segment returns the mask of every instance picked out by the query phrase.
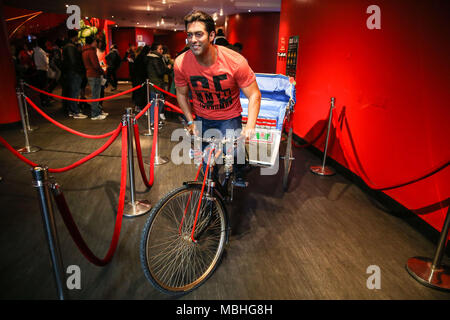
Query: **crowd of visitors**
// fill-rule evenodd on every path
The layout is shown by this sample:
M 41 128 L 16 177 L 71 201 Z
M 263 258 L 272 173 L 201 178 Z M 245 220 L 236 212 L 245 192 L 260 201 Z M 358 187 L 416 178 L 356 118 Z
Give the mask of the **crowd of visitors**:
M 11 46 L 17 77 L 38 88 L 52 93 L 59 84 L 62 90 L 61 95 L 69 98 L 92 99 L 104 97 L 106 87 L 110 86 L 112 92 L 118 89 L 117 71 L 123 62 L 128 64 L 129 77 L 133 87 L 145 83 L 148 78 L 151 84 L 150 89 L 150 100 L 156 97 L 156 93 L 163 94 L 154 89 L 152 85 L 157 86 L 175 95 L 174 73 L 173 68 L 174 61 L 169 53 L 168 47 L 155 41 L 152 45 L 136 47 L 134 43 L 130 43 L 122 58 L 116 44 L 111 45 L 108 54 L 106 54 L 106 42 L 100 37 L 88 36 L 81 44 L 77 30 L 68 30 L 66 40 L 58 40 L 53 43 L 44 38 L 34 39 L 17 46 Z M 62 106 L 66 115 L 75 119 L 85 119 L 89 117 L 93 120 L 104 120 L 108 115 L 103 109 L 103 102 L 77 102 L 63 99 Z M 147 91 L 145 85 L 132 93 L 132 100 L 136 110 L 140 110 L 147 105 Z M 242 49 L 241 44 L 230 45 L 220 29 L 216 41 L 216 45 L 223 45 L 238 51 Z M 47 107 L 55 100 L 44 94 L 40 94 L 40 107 Z M 165 119 L 163 106 L 160 105 L 159 116 L 160 126 Z M 92 96 L 86 98 L 85 91 L 88 85 Z M 150 116 L 152 124 L 154 114 L 152 105 Z M 176 55 L 186 52 L 187 47 Z

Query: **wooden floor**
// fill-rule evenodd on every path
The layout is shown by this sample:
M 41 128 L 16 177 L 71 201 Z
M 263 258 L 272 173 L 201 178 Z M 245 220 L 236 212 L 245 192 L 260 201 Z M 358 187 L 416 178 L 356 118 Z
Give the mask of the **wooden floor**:
M 231 208 L 232 236 L 221 265 L 207 283 L 194 292 L 178 299 L 264 299 L 287 300 L 315 299 L 450 299 L 450 294 L 425 287 L 414 280 L 405 269 L 407 259 L 414 256 L 432 257 L 436 246 L 437 232 L 430 238 L 427 234 L 429 228 L 412 214 L 392 214 L 375 199 L 340 174 L 324 178 L 313 175 L 309 170 L 310 165 L 322 163 L 318 157 L 306 149 L 295 149 L 289 192 L 282 193 L 281 170 L 274 176 L 261 176 L 258 168 L 249 173 L 250 187 L 237 193 Z M 56 299 L 55 289 L 36 191 L 32 186 L 30 167 L 17 159 L 6 148 L 0 147 L 0 200 L 2 221 L 0 225 L 0 299 Z M 55 213 L 64 265 L 78 265 L 81 269 L 81 289 L 68 291 L 68 299 L 172 299 L 156 291 L 144 277 L 139 258 L 139 242 L 142 230 L 148 215 L 132 218 L 124 218 L 118 247 L 112 262 L 105 267 L 97 267 L 88 262 L 79 252 L 56 210 Z M 120 182 L 120 138 L 105 153 L 76 169 L 52 175 L 62 187 L 76 222 L 90 248 L 100 257 L 104 257 L 109 247 L 114 227 Z M 31 111 L 32 124 L 40 128 L 30 134 L 31 145 L 39 146 L 43 150 L 25 156 L 34 161 L 54 168 L 68 165 L 90 153 L 102 145 L 105 140 L 90 140 L 65 132 Z M 175 165 L 171 163 L 156 167 L 155 185 L 149 192 L 142 182 L 136 162 L 136 180 L 137 198 L 149 200 L 153 204 L 170 190 L 193 178 L 195 173 L 193 165 Z M 88 133 L 97 134 L 113 130 L 118 124 L 126 107 L 132 107 L 130 95 L 104 103 L 104 109 L 111 114 L 105 121 L 77 120 L 63 116 L 59 100 L 45 110 L 51 116 L 69 127 Z M 175 117 L 171 117 L 162 130 L 159 142 L 161 155 L 169 157 L 171 148 L 177 143 L 169 140 L 172 130 L 180 126 Z M 18 124 L 0 127 L 0 135 L 15 147 L 24 146 L 24 139 Z M 369 276 L 366 271 L 370 265 L 380 266 L 381 274 L 381 289 L 371 290 L 365 285 Z M 151 144 L 149 137 L 142 137 L 143 152 L 148 156 Z M 121 84 L 120 90 L 126 90 L 130 85 Z M 449 264 L 448 254 L 444 261 Z

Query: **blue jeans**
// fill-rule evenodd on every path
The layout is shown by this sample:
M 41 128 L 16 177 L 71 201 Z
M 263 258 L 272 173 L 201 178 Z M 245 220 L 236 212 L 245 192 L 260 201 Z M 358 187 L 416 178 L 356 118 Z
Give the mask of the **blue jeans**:
M 96 99 L 100 98 L 101 88 L 101 78 L 98 78 L 88 77 L 88 81 L 91 88 L 92 94 L 92 99 Z M 91 102 L 91 117 L 95 117 L 101 114 L 101 110 L 99 106 L 99 102 L 95 102 Z
M 195 120 L 197 122 L 201 122 L 201 133 L 203 138 L 208 137 L 214 136 L 218 138 L 227 137 L 227 130 L 233 130 L 234 137 L 239 137 L 242 127 L 242 115 L 231 119 L 223 120 L 213 120 L 202 118 L 197 116 Z M 234 164 L 233 166 L 236 176 L 241 176 L 245 164 L 238 164 L 237 159 L 237 155 L 235 151 L 234 156 Z M 213 174 L 217 176 L 218 169 L 215 165 Z M 207 143 L 203 143 L 202 147 L 203 151 L 207 146 Z M 206 166 L 205 164 L 202 169 L 205 170 Z M 226 153 L 225 146 L 223 152 Z M 232 132 L 228 132 L 229 135 Z M 216 133 L 215 135 L 214 130 Z
M 81 88 L 82 78 L 78 73 L 71 71 L 69 71 L 68 76 L 68 96 L 71 98 L 78 98 L 80 93 Z M 73 113 L 76 114 L 80 113 L 80 109 L 78 103 L 74 101 L 67 101 L 67 105 L 68 111 Z
M 150 117 L 152 125 L 154 122 L 154 113 L 156 101 L 155 99 L 151 105 L 150 109 L 149 107 L 150 113 Z M 159 103 L 158 106 L 158 115 L 160 115 L 162 114 L 164 109 L 164 105 L 163 103 Z M 150 102 L 151 100 L 156 98 L 156 94 L 153 90 L 151 91 L 150 92 Z M 158 95 L 161 99 L 161 96 L 164 100 L 164 97 L 160 92 Z M 159 121 L 159 119 L 155 119 L 157 120 L 158 123 Z

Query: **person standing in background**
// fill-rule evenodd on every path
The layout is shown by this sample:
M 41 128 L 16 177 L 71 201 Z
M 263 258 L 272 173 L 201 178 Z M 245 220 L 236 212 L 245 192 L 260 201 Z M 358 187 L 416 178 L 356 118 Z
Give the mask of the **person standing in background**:
M 86 43 L 82 50 L 82 56 L 83 60 L 86 70 L 86 74 L 92 93 L 92 99 L 96 99 L 100 98 L 101 88 L 101 77 L 104 73 L 99 63 L 96 51 L 97 46 L 97 42 L 91 35 L 85 39 Z M 102 114 L 98 101 L 91 103 L 91 120 L 104 120 L 107 116 L 106 114 Z
M 42 90 L 46 90 L 48 82 L 47 73 L 49 69 L 49 60 L 48 55 L 44 50 L 46 43 L 46 38 L 39 38 L 33 48 L 33 61 L 36 68 L 35 84 L 38 88 Z M 40 101 L 41 107 L 45 107 L 49 106 L 49 101 L 48 97 L 44 94 L 40 94 Z
M 163 48 L 162 44 L 156 42 L 152 44 L 150 53 L 147 55 L 148 59 L 147 70 L 148 77 L 150 82 L 159 87 L 162 88 L 164 87 L 164 75 L 169 73 L 173 65 L 166 66 L 163 60 Z M 156 98 L 156 89 L 151 86 L 151 99 Z M 161 119 L 166 117 L 162 116 L 163 112 L 163 105 L 159 105 L 159 114 Z M 151 122 L 153 125 L 154 110 L 153 112 L 155 103 L 153 103 L 151 109 Z M 163 95 L 162 93 L 159 94 Z
M 113 44 L 111 47 L 111 51 L 105 57 L 107 65 L 107 79 L 109 83 L 110 83 L 112 87 L 111 91 L 113 91 L 117 89 L 117 78 L 116 74 L 118 69 L 119 68 L 121 63 L 121 59 L 118 50 L 117 45 Z
M 61 66 L 62 72 L 62 79 L 63 95 L 72 98 L 78 98 L 80 94 L 81 86 L 85 71 L 82 59 L 81 53 L 77 47 L 76 44 L 78 40 L 78 32 L 75 30 L 68 30 L 68 36 L 69 42 L 63 47 L 62 54 L 62 62 Z M 79 106 L 75 101 L 68 101 L 64 100 L 63 103 L 66 112 L 75 119 L 84 119 L 88 117 L 81 113 Z

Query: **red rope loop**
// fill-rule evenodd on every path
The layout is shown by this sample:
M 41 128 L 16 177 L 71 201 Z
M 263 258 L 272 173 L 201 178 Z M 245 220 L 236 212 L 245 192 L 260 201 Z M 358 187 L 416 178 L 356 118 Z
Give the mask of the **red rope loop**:
M 91 99 L 84 99 L 72 98 L 61 96 L 44 91 L 31 85 L 27 83 L 24 84 L 28 86 L 28 87 L 38 92 L 55 98 L 72 101 L 81 102 L 96 102 L 108 100 L 121 96 L 134 91 L 140 89 L 144 84 L 139 85 L 135 87 L 119 93 L 109 96 L 103 98 Z
M 149 179 L 147 179 L 143 162 L 142 152 L 140 142 L 139 129 L 137 121 L 134 125 L 134 133 L 136 148 L 137 155 L 139 167 L 142 179 L 147 188 L 151 188 L 154 182 L 154 162 L 157 144 L 158 134 L 158 120 L 159 110 L 157 102 L 154 109 L 154 129 L 152 147 L 150 158 Z M 147 107 L 151 105 L 148 103 Z
M 151 107 L 151 102 L 149 102 L 135 117 L 136 121 L 137 120 Z
M 110 246 L 106 255 L 103 259 L 98 258 L 90 249 L 82 237 L 80 232 L 73 218 L 64 196 L 63 193 L 53 193 L 55 201 L 65 224 L 76 245 L 84 256 L 92 263 L 98 266 L 104 266 L 110 262 L 116 250 L 120 235 L 123 216 L 123 212 L 125 200 L 127 173 L 127 127 L 123 125 L 122 130 L 121 179 L 120 192 L 114 231 Z
M 40 114 L 46 119 L 49 121 L 62 129 L 67 131 L 71 133 L 85 138 L 94 139 L 98 139 L 105 138 L 114 134 L 115 130 L 101 135 L 95 135 L 85 134 L 81 132 L 77 131 L 66 126 L 53 119 L 49 116 L 32 102 L 33 101 L 26 96 L 25 97 L 26 101 Z
M 71 165 L 62 168 L 58 168 L 54 169 L 50 168 L 47 170 L 52 173 L 57 173 L 64 172 L 77 167 L 92 159 L 106 150 L 115 140 L 121 131 L 120 124 L 117 129 L 113 131 L 112 135 L 104 145 L 89 155 L 79 160 Z M 39 165 L 23 156 L 21 153 L 16 150 L 5 140 L 0 136 L 0 142 L 11 152 L 18 158 L 27 164 L 34 167 Z

